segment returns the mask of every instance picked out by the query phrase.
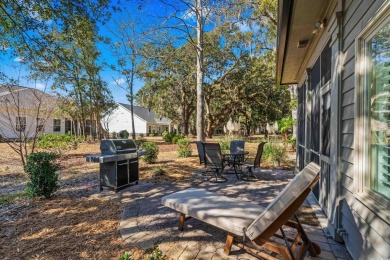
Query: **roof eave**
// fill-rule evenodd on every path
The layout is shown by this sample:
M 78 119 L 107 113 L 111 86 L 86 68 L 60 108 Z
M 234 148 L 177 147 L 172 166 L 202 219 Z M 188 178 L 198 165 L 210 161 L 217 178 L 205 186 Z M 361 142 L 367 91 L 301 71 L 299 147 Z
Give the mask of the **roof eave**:
M 285 55 L 290 24 L 291 16 L 292 4 L 293 0 L 278 0 L 278 23 L 277 46 L 276 67 L 277 71 L 276 72 L 276 79 L 277 85 L 286 85 L 286 83 L 283 83 L 282 80 L 284 65 Z

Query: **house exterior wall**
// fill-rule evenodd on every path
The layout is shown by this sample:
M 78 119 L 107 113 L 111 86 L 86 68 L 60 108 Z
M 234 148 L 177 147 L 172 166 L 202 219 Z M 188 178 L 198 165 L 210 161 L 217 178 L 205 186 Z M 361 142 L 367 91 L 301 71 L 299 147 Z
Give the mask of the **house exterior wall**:
M 19 134 L 16 130 L 16 118 L 17 112 L 12 112 L 12 108 L 7 110 L 11 113 L 10 120 L 1 116 L 5 114 L 6 108 L 0 106 L 0 134 L 6 138 L 13 139 L 19 138 Z M 65 133 L 65 118 L 62 117 L 52 116 L 45 118 L 45 115 L 40 116 L 45 119 L 44 127 L 41 133 Z M 30 138 L 34 136 L 36 127 L 37 127 L 36 117 L 38 113 L 32 110 L 26 110 L 19 115 L 22 117 L 26 117 L 26 128 L 25 133 L 26 137 Z M 61 119 L 61 131 L 57 132 L 53 132 L 53 119 Z
M 118 133 L 123 130 L 125 130 L 130 133 L 132 133 L 131 114 L 127 109 L 119 105 L 110 115 L 102 119 L 102 123 L 103 125 L 108 124 L 108 129 L 110 133 L 114 132 Z M 135 115 L 134 114 L 134 119 L 135 131 L 137 135 L 140 134 L 146 134 L 147 132 L 147 122 Z
M 147 132 L 148 134 L 163 135 L 161 134 L 165 131 L 174 131 L 174 127 L 172 125 L 170 126 L 167 124 L 157 124 L 148 122 L 147 125 Z
M 330 175 L 325 177 L 331 188 L 326 195 L 321 189 L 319 201 L 328 217 L 328 228 L 333 237 L 342 239 L 354 259 L 390 259 L 390 218 L 389 209 L 381 211 L 374 205 L 376 201 L 370 201 L 359 196 L 359 192 L 356 187 L 360 181 L 356 174 L 358 165 L 355 157 L 357 153 L 356 139 L 360 137 L 356 135 L 356 113 L 357 85 L 355 72 L 356 64 L 356 40 L 359 34 L 367 25 L 386 1 L 382 0 L 342 0 L 332 1 L 333 7 L 327 17 L 327 26 L 324 33 L 317 40 L 316 49 L 309 54 L 307 68 L 311 68 L 319 56 L 324 46 L 329 40 L 332 53 L 331 108 L 331 140 Z M 309 151 L 310 125 L 310 113 L 307 113 L 310 106 L 310 97 L 306 98 L 307 103 L 306 114 L 306 127 L 297 131 L 305 131 L 306 140 L 305 149 Z M 299 87 L 303 86 L 309 76 L 305 73 L 300 76 Z M 309 163 L 310 159 L 306 151 L 305 156 L 305 163 Z M 326 206 L 323 200 L 325 195 L 329 201 Z

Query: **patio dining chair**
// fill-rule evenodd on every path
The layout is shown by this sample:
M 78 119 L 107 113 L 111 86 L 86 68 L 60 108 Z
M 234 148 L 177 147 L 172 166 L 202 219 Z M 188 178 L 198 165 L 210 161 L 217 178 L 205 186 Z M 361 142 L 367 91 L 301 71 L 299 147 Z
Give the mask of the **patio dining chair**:
M 244 152 L 245 142 L 246 141 L 240 140 L 232 140 L 230 143 L 230 154 L 235 154 L 240 152 Z M 243 160 L 244 158 L 244 156 L 240 157 L 242 158 L 235 156 L 230 156 L 227 160 L 228 161 L 230 165 L 232 165 L 234 160 Z M 226 160 L 226 158 L 224 159 Z
M 230 152 L 233 153 L 240 152 L 244 152 L 245 142 L 244 140 L 232 140 L 230 143 Z
M 314 163 L 310 163 L 298 174 L 289 183 L 275 198 L 266 208 L 260 206 L 256 203 L 248 202 L 206 191 L 205 189 L 192 188 L 184 190 L 165 196 L 161 200 L 162 204 L 179 212 L 179 230 L 183 230 L 184 226 L 186 220 L 193 218 L 214 226 L 227 232 L 227 236 L 224 251 L 229 256 L 233 244 L 245 250 L 252 255 L 266 259 L 279 259 L 268 254 L 267 251 L 278 254 L 284 259 L 303 259 L 306 255 L 308 251 L 311 256 L 316 256 L 320 254 L 321 250 L 317 243 L 312 242 L 306 234 L 296 214 L 295 214 L 319 180 L 320 167 Z M 287 237 L 285 227 L 295 230 Z M 278 240 L 272 239 L 275 237 L 280 239 Z
M 219 143 L 203 143 L 204 151 L 204 156 L 206 171 L 207 172 L 211 171 L 214 175 L 209 178 L 209 181 L 214 182 L 224 182 L 228 180 L 223 176 L 222 177 L 222 173 L 226 165 L 222 155 L 221 150 Z
M 256 175 L 255 170 L 256 168 L 260 168 L 260 164 L 263 152 L 264 146 L 267 142 L 261 142 L 258 146 L 255 158 L 254 157 L 252 162 L 251 158 L 246 158 L 246 160 L 242 162 L 240 162 L 241 167 L 246 167 L 246 170 L 242 170 L 242 174 L 241 179 L 247 181 L 259 180 L 259 177 Z
M 197 141 L 194 143 L 196 143 L 199 159 L 199 163 L 200 165 L 205 164 L 205 162 L 204 155 L 205 157 L 203 143 L 202 141 Z

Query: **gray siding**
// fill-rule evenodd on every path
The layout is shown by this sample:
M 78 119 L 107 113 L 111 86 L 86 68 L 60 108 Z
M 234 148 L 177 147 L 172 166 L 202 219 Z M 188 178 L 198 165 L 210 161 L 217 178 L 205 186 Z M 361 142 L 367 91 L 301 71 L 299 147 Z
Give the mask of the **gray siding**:
M 386 222 L 377 215 L 361 201 L 354 196 L 354 173 L 353 169 L 354 155 L 354 119 L 355 115 L 354 111 L 355 87 L 355 39 L 384 2 L 383 0 L 345 0 L 343 21 L 344 35 L 343 33 L 344 70 L 342 71 L 341 98 L 341 153 L 342 195 L 343 199 L 341 209 L 342 216 L 341 221 L 342 225 L 348 231 L 348 236 L 344 236 L 345 243 L 353 258 L 373 259 L 390 258 L 390 223 Z

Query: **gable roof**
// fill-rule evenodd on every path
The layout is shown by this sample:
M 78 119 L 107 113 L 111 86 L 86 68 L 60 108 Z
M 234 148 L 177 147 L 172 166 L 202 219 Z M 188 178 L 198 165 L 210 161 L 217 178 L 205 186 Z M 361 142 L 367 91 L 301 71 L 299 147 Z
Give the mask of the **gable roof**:
M 172 123 L 172 120 L 169 119 L 164 117 L 158 117 L 155 112 L 149 109 L 139 106 L 133 106 L 133 110 L 134 114 L 142 119 L 147 122 L 161 124 L 168 124 Z M 131 107 L 129 104 L 119 103 L 119 105 L 120 105 L 129 111 L 131 111 Z
M 0 85 L 0 106 L 11 107 L 17 107 L 29 109 L 37 109 L 38 105 L 42 105 L 46 108 L 54 109 L 57 105 L 57 98 L 47 93 L 37 89 L 15 85 L 7 84 L 3 84 L 5 85 Z

